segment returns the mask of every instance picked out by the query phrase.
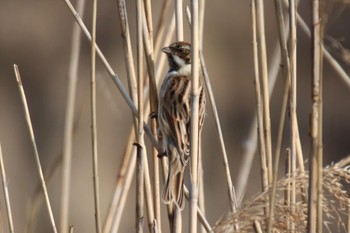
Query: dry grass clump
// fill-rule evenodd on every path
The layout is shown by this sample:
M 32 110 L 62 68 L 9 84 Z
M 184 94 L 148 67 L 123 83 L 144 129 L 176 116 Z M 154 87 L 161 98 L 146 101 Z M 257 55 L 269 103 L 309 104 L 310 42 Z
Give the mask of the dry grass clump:
M 307 187 L 309 178 L 309 172 L 302 173 L 297 171 L 294 177 L 288 174 L 277 183 L 277 194 L 272 232 L 291 232 L 291 225 L 295 233 L 307 232 L 307 217 L 308 205 L 303 200 L 304 195 L 302 187 Z M 350 156 L 341 161 L 326 167 L 323 170 L 323 186 L 324 190 L 323 199 L 324 227 L 330 232 L 334 232 L 335 227 L 339 231 L 346 231 L 345 220 L 349 206 L 349 194 L 345 186 L 350 183 Z M 216 233 L 235 232 L 243 233 L 250 232 L 256 232 L 256 221 L 258 221 L 262 231 L 265 232 L 267 228 L 267 224 L 269 216 L 265 211 L 269 211 L 269 205 L 267 201 L 269 197 L 269 192 L 263 192 L 245 203 L 238 208 L 236 213 L 231 213 L 219 220 L 213 229 Z M 293 178 L 296 184 L 298 201 L 293 206 L 286 200 Z M 233 228 L 238 225 L 238 229 Z

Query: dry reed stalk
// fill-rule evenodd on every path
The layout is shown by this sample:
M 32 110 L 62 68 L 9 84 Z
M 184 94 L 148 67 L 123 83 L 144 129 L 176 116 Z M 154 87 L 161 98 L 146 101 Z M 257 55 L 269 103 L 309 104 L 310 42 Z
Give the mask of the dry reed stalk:
M 271 232 L 273 217 L 274 219 L 274 208 L 275 202 L 276 186 L 278 175 L 278 170 L 280 158 L 283 132 L 285 122 L 285 118 L 289 93 L 290 83 L 290 79 L 291 71 L 287 46 L 287 41 L 286 37 L 288 36 L 289 31 L 283 28 L 287 28 L 289 21 L 284 19 L 284 15 L 281 0 L 275 0 L 275 9 L 278 27 L 279 37 L 279 42 L 281 53 L 281 58 L 283 65 L 283 74 L 285 78 L 285 85 L 280 116 L 277 138 L 276 142 L 275 157 L 273 175 L 273 180 L 270 198 L 270 210 L 271 210 L 269 218 L 268 228 L 268 232 Z
M 199 0 L 199 43 L 200 51 L 204 50 L 203 49 L 203 44 L 204 32 L 204 28 L 205 10 L 205 6 L 206 0 Z
M 65 233 L 69 226 L 69 195 L 70 191 L 71 169 L 72 151 L 74 124 L 74 119 L 75 101 L 78 73 L 78 68 L 79 60 L 81 31 L 78 25 L 74 23 L 73 28 L 71 46 L 70 62 L 68 76 L 67 98 L 66 109 L 64 132 L 63 144 L 62 167 L 61 195 L 60 208 L 60 232 Z M 83 17 L 84 12 L 85 0 L 78 0 L 77 3 L 77 12 Z
M 197 215 L 198 219 L 207 232 L 213 232 L 211 227 L 209 223 L 202 212 L 201 211 L 201 210 L 198 206 L 197 211 Z M 184 193 L 187 200 L 190 201 L 190 196 L 189 191 L 185 185 L 184 188 Z
M 26 121 L 32 144 L 33 147 L 35 160 L 37 167 L 42 187 L 49 216 L 52 229 L 53 233 L 57 233 L 57 230 L 49 198 L 46 185 L 43 174 L 40 161 L 38 150 L 32 125 L 31 120 L 30 114 L 25 94 L 18 67 L 15 63 L 14 68 L 16 79 L 21 97 L 22 102 L 24 110 L 25 116 Z
M 181 212 L 177 206 L 174 206 L 173 213 L 174 217 L 173 215 L 173 228 L 171 232 L 174 233 L 181 233 L 182 231 L 182 219 Z
M 143 233 L 143 226 L 144 214 L 143 216 L 144 208 L 144 191 L 145 183 L 144 175 L 145 163 L 144 165 L 145 154 L 144 133 L 142 125 L 144 121 L 143 118 L 144 107 L 143 104 L 143 86 L 144 82 L 143 75 L 143 58 L 142 54 L 143 50 L 142 33 L 142 25 L 143 21 L 142 12 L 143 11 L 142 0 L 136 0 L 136 22 L 137 60 L 137 83 L 138 108 L 138 118 L 137 141 L 137 145 L 136 143 L 137 151 L 136 190 L 136 233 Z
M 39 181 L 36 186 L 34 193 L 30 199 L 27 204 L 25 232 L 29 233 L 33 233 L 37 231 L 35 231 L 35 226 L 38 219 L 41 207 L 43 200 L 43 194 L 42 189 L 41 182 Z M 62 161 L 62 156 L 60 153 L 43 172 L 44 176 L 44 180 L 49 184 L 51 180 L 59 168 Z M 74 132 L 76 129 L 75 127 Z
M 297 125 L 297 115 L 296 111 L 297 105 L 297 42 L 296 19 L 296 5 L 295 0 L 289 0 L 289 6 L 290 28 L 290 60 L 289 58 L 291 71 L 290 74 L 290 123 L 291 127 L 290 132 L 291 137 L 290 141 L 291 155 L 291 172 L 292 176 L 291 193 L 291 214 L 295 214 L 296 196 L 295 174 L 296 168 L 297 140 L 298 142 Z M 291 232 L 294 232 L 295 226 L 293 222 L 291 225 Z
M 130 32 L 127 13 L 126 8 L 125 0 L 118 0 L 118 4 L 117 4 L 121 30 L 122 34 L 121 39 L 122 37 L 123 45 L 124 56 L 125 62 L 126 72 L 128 83 L 129 92 L 132 100 L 135 104 L 136 106 L 138 105 L 137 92 L 137 87 L 136 78 L 132 48 L 130 36 Z M 133 119 L 135 132 L 136 132 L 137 126 L 137 119 L 136 115 Z
M 225 170 L 226 179 L 228 188 L 229 198 L 231 209 L 234 213 L 237 203 L 237 201 L 236 196 L 233 190 L 234 190 L 233 183 L 232 184 L 231 174 L 228 161 L 227 156 L 224 139 L 223 137 L 220 120 L 219 117 L 215 100 L 210 81 L 204 57 L 202 50 L 200 50 L 199 53 L 201 69 L 202 71 L 205 84 L 211 106 L 215 121 L 215 124 L 218 134 L 223 157 Z M 188 7 L 186 8 L 187 18 L 189 23 L 191 26 L 191 13 Z
M 158 111 L 158 97 L 156 81 L 155 72 L 155 66 L 153 38 L 153 28 L 152 13 L 151 4 L 150 0 L 145 0 L 145 7 L 146 19 L 144 19 L 143 28 L 143 38 L 144 42 L 148 72 L 150 90 L 149 95 L 151 112 L 154 113 Z M 153 218 L 156 220 L 158 229 L 156 230 L 161 233 L 161 229 L 160 194 L 160 186 L 159 163 L 158 153 L 156 148 L 152 147 L 153 176 L 153 190 L 154 204 L 153 208 L 154 216 Z M 157 122 L 156 118 L 151 118 L 151 129 L 153 134 L 159 141 L 157 129 L 158 129 Z M 146 28 L 145 23 L 148 23 Z
M 141 14 L 142 20 L 142 36 L 143 46 L 145 53 L 149 79 L 149 100 L 152 113 L 156 112 L 158 108 L 158 103 L 156 83 L 154 67 L 153 48 L 152 41 L 153 41 L 150 37 L 149 30 L 147 27 L 148 23 L 146 22 L 147 18 L 142 10 Z M 151 232 L 156 231 L 155 226 L 154 202 L 152 195 L 152 190 L 149 171 L 148 160 L 147 155 L 144 158 L 145 185 L 146 203 L 148 220 L 148 224 Z M 156 119 L 151 119 L 151 129 L 154 137 L 157 137 L 157 128 Z M 157 154 L 158 154 L 156 148 L 152 147 L 152 154 L 153 162 L 158 159 Z M 147 17 L 151 19 L 151 16 Z M 156 194 L 159 195 L 159 192 Z M 147 109 L 147 105 L 145 109 Z
M 146 17 L 145 21 L 147 24 L 148 40 L 149 38 L 150 44 L 152 46 L 151 50 L 153 51 L 153 27 L 152 12 L 151 1 L 149 0 L 144 0 L 144 12 Z
M 164 0 L 161 9 L 161 14 L 158 23 L 156 31 L 157 32 L 154 41 L 154 48 L 155 54 L 154 54 L 156 62 L 158 60 L 158 56 L 160 53 L 160 45 L 162 41 L 162 38 L 164 34 L 166 27 L 168 27 L 172 24 L 171 23 L 167 23 L 166 19 L 167 19 L 169 15 L 172 15 L 169 13 L 172 1 L 170 0 Z
M 6 176 L 5 168 L 3 158 L 1 143 L 0 144 L 0 168 L 1 172 L 3 189 L 5 201 L 6 210 L 8 221 L 9 231 L 10 233 L 14 233 L 14 228 L 12 214 L 10 202 L 9 194 Z
M 134 148 L 132 144 L 135 140 L 135 131 L 131 128 L 128 139 L 121 164 L 119 170 L 118 168 L 119 174 L 118 172 L 115 188 L 113 197 L 108 210 L 105 223 L 103 229 L 103 233 L 114 232 L 111 230 L 117 220 L 117 210 L 121 210 L 125 207 L 120 207 L 120 203 L 122 200 L 122 194 L 127 190 L 129 190 L 131 179 L 135 169 L 135 165 L 136 158 L 135 153 L 132 153 Z M 119 218 L 118 220 L 118 226 L 119 224 Z M 131 166 L 132 163 L 134 166 Z
M 175 7 L 176 25 L 176 40 L 179 41 L 183 41 L 184 37 L 183 28 L 183 0 L 175 0 Z
M 262 191 L 268 191 L 268 173 L 266 165 L 266 160 L 265 139 L 263 129 L 263 114 L 261 96 L 260 88 L 261 88 L 259 77 L 259 66 L 258 55 L 259 57 L 258 50 L 257 42 L 256 11 L 256 0 L 251 0 L 251 13 L 252 27 L 253 43 L 252 41 L 253 47 L 254 70 L 254 79 L 256 98 L 257 115 L 258 133 L 261 167 Z
M 268 80 L 267 56 L 266 49 L 265 29 L 264 12 L 264 4 L 262 0 L 257 0 L 256 2 L 258 34 L 260 43 L 259 44 L 260 60 L 262 71 L 261 70 L 262 78 L 262 93 L 263 105 L 264 127 L 264 132 L 266 147 L 265 145 L 266 151 L 266 163 L 268 171 L 268 182 L 270 186 L 272 183 L 272 159 L 271 138 L 271 134 L 270 111 L 269 101 Z
M 73 233 L 74 231 L 74 227 L 75 226 L 71 225 L 69 227 L 69 233 Z
M 263 233 L 261 227 L 260 223 L 258 222 L 260 221 L 255 220 L 254 222 L 254 226 L 256 233 Z
M 138 144 L 136 144 L 137 150 L 137 159 L 136 180 L 136 232 L 138 233 L 142 233 L 143 231 L 143 224 L 144 218 L 143 214 L 144 210 L 144 194 L 143 190 L 144 186 L 144 169 L 143 158 L 144 160 L 143 154 L 142 156 L 143 151 L 142 147 Z
M 192 47 L 191 52 L 192 62 L 191 69 L 192 73 L 191 86 L 191 136 L 190 140 L 191 168 L 191 176 L 190 199 L 190 210 L 189 229 L 189 233 L 197 233 L 197 220 L 198 198 L 198 166 L 199 126 L 199 98 L 200 94 L 199 85 L 199 35 L 198 4 L 198 0 L 191 0 L 191 41 Z
M 289 147 L 286 151 L 286 160 L 285 165 L 286 163 L 285 169 L 288 179 L 292 179 L 291 178 L 292 165 L 291 167 L 292 160 L 290 151 Z M 285 205 L 290 207 L 291 205 L 291 183 L 289 182 L 286 184 L 285 185 L 286 189 L 284 195 L 284 203 Z M 288 230 L 290 230 L 290 222 L 288 219 L 286 223 L 287 229 Z M 274 205 L 271 207 L 275 208 L 275 202 Z M 277 188 L 277 183 L 276 186 Z M 272 225 L 271 226 L 272 228 Z
M 320 4 L 319 0 L 312 0 L 312 21 L 313 25 L 312 38 L 312 88 L 311 92 L 312 98 L 311 121 L 310 129 L 311 143 L 312 145 L 310 157 L 310 169 L 309 192 L 308 228 L 309 233 L 313 233 L 318 232 L 322 233 L 322 186 L 321 184 L 322 178 L 321 168 L 322 162 L 322 91 L 322 37 L 323 39 L 321 24 L 322 26 L 320 11 Z
M 204 182 L 204 175 L 202 157 L 202 139 L 200 136 L 199 141 L 199 166 L 198 170 L 199 182 L 199 194 L 198 207 L 205 216 L 205 201 Z M 204 227 L 205 226 L 201 226 L 200 232 L 205 233 L 206 231 Z
M 91 46 L 91 129 L 92 151 L 92 159 L 93 169 L 92 167 L 93 179 L 94 200 L 95 222 L 96 232 L 99 233 L 101 232 L 101 219 L 100 208 L 99 185 L 98 159 L 97 125 L 97 121 L 96 90 L 96 29 L 97 7 L 97 0 L 93 0 L 92 23 Z
M 198 204 L 201 211 L 202 211 L 203 215 L 205 215 L 205 202 L 204 181 L 204 173 L 203 169 L 202 144 L 202 139 L 200 136 L 199 141 L 199 169 L 198 173 L 199 177 L 199 200 Z M 199 50 L 202 51 L 203 49 L 204 24 L 205 8 L 205 0 L 199 0 Z M 205 233 L 206 231 L 205 227 L 201 225 L 200 230 L 201 233 Z M 187 11 L 187 6 L 186 9 Z

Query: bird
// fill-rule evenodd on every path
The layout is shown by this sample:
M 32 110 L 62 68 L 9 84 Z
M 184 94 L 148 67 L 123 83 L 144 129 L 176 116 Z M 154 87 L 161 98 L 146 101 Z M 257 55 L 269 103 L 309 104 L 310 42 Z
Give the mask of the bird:
M 161 49 L 167 56 L 168 59 L 169 69 L 164 79 L 159 92 L 159 104 L 157 116 L 159 125 L 159 129 L 161 136 L 163 150 L 168 159 L 168 174 L 162 192 L 162 201 L 166 204 L 174 203 L 180 210 L 184 210 L 184 195 L 183 191 L 184 175 L 185 168 L 188 164 L 190 156 L 191 101 L 191 44 L 183 41 L 177 41 Z M 205 109 L 205 94 L 200 77 L 199 88 L 200 92 L 199 99 L 199 136 L 201 132 L 204 121 Z

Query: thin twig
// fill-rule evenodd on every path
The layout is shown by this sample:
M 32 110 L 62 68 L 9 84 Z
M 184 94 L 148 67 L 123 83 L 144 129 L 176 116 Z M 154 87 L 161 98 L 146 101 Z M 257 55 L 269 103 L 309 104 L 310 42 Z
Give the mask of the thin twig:
M 0 165 L 2 180 L 4 194 L 5 198 L 5 202 L 7 214 L 9 227 L 9 231 L 10 233 L 14 233 L 14 228 L 12 214 L 10 202 L 8 187 L 7 182 L 5 169 L 2 152 L 1 143 L 0 144 Z
M 92 151 L 93 177 L 94 200 L 95 222 L 96 232 L 99 233 L 101 232 L 101 224 L 99 192 L 99 183 L 98 160 L 98 156 L 97 133 L 97 112 L 96 107 L 97 109 L 96 102 L 96 29 L 97 7 L 97 0 L 93 0 L 92 26 L 91 47 L 91 129 Z
M 276 195 L 276 189 L 278 174 L 278 170 L 280 158 L 281 150 L 282 139 L 286 113 L 289 94 L 290 86 L 290 74 L 291 76 L 289 58 L 287 46 L 287 42 L 286 38 L 290 31 L 283 28 L 288 28 L 289 21 L 287 16 L 287 20 L 284 20 L 283 10 L 282 6 L 282 2 L 279 0 L 275 0 L 275 8 L 278 26 L 279 38 L 279 43 L 281 52 L 281 56 L 283 64 L 283 72 L 285 79 L 285 84 L 282 103 L 281 112 L 279 122 L 276 146 L 275 152 L 275 156 L 273 176 L 273 180 L 270 198 L 270 212 L 268 226 L 268 232 L 271 233 L 274 216 Z
M 135 70 L 132 49 L 128 19 L 125 0 L 118 0 L 118 12 L 122 34 L 123 47 L 124 55 L 125 62 L 126 72 L 128 83 L 129 92 L 132 100 L 135 103 L 136 107 L 138 103 L 137 96 L 137 87 Z M 135 130 L 137 129 L 137 117 L 135 116 L 134 115 L 133 119 Z
M 183 26 L 183 0 L 175 0 L 175 6 L 176 32 L 176 40 L 179 41 L 183 41 L 184 37 Z M 170 217 L 171 215 L 173 218 L 173 226 L 172 233 L 181 233 L 182 231 L 182 223 L 181 212 L 178 207 L 175 204 L 171 209 Z M 191 155 L 193 159 L 193 156 L 192 152 L 191 150 Z M 192 147 L 192 140 L 191 142 L 191 149 Z M 190 222 L 192 221 L 190 216 Z
M 138 97 L 139 108 L 138 115 L 137 143 L 137 177 L 136 188 L 137 192 L 136 201 L 136 227 L 137 233 L 143 233 L 143 223 L 144 193 L 144 172 L 145 166 L 144 162 L 145 156 L 144 131 L 142 126 L 144 121 L 143 118 L 144 107 L 143 102 L 143 85 L 144 81 L 143 76 L 143 62 L 142 57 L 143 48 L 142 35 L 143 11 L 143 7 L 142 0 L 136 0 L 136 21 L 137 19 L 136 27 L 137 31 L 136 35 L 137 45 L 137 63 Z
M 204 182 L 204 175 L 203 166 L 202 147 L 202 139 L 200 136 L 199 141 L 199 166 L 198 170 L 199 169 L 198 173 L 199 179 L 199 197 L 198 204 L 199 208 L 205 216 L 205 201 Z M 204 227 L 205 226 L 201 226 L 201 230 L 199 230 L 203 233 L 207 232 L 206 231 Z
M 67 100 L 66 109 L 65 121 L 64 134 L 63 145 L 62 168 L 61 196 L 60 211 L 60 232 L 65 233 L 68 228 L 69 210 L 69 196 L 70 192 L 71 170 L 72 151 L 73 137 L 74 120 L 75 100 L 78 74 L 78 70 L 81 36 L 81 31 L 78 25 L 74 24 L 73 26 L 71 55 L 70 56 L 70 64 L 68 76 Z M 77 12 L 83 17 L 85 2 L 85 0 L 78 0 L 77 3 Z
M 252 0 L 251 3 L 252 30 L 253 40 L 253 46 L 254 68 L 254 79 L 256 96 L 257 114 L 258 136 L 260 156 L 261 166 L 262 191 L 267 191 L 268 187 L 268 173 L 266 163 L 266 146 L 264 134 L 263 129 L 263 109 L 261 98 L 261 94 L 260 87 L 261 89 L 259 74 L 258 48 L 257 43 L 257 39 L 256 16 L 256 0 Z
M 290 77 L 290 120 L 291 130 L 290 134 L 291 134 L 290 146 L 291 150 L 291 171 L 292 175 L 291 194 L 291 214 L 295 214 L 296 196 L 296 181 L 295 181 L 297 145 L 297 115 L 296 111 L 297 105 L 297 41 L 296 18 L 296 7 L 295 0 L 289 0 L 289 5 L 290 27 L 290 70 L 291 68 Z M 293 222 L 291 225 L 291 232 L 295 232 L 295 225 Z
M 147 18 L 142 10 L 141 14 L 142 20 L 142 36 L 141 40 L 143 41 L 143 47 L 145 51 L 146 55 L 146 60 L 149 77 L 149 87 L 150 85 L 149 92 L 149 97 L 150 105 L 152 113 L 156 112 L 157 110 L 158 103 L 156 83 L 154 67 L 153 49 L 152 40 L 149 33 L 146 20 Z M 154 208 L 150 178 L 148 162 L 147 155 L 144 158 L 144 167 L 145 187 L 146 201 L 148 217 L 148 223 L 151 232 L 156 230 L 154 225 L 155 221 Z M 154 136 L 157 137 L 157 128 L 156 119 L 151 119 L 151 129 Z M 152 153 L 153 161 L 158 160 L 156 148 L 152 147 Z
M 183 29 L 183 0 L 175 0 L 175 6 L 176 24 L 176 40 L 179 41 L 183 41 L 184 36 Z
M 259 44 L 260 59 L 262 71 L 262 91 L 263 103 L 264 109 L 263 107 L 264 125 L 264 132 L 266 147 L 265 145 L 266 153 L 266 162 L 268 170 L 268 175 L 269 185 L 273 184 L 272 183 L 272 155 L 271 142 L 270 107 L 269 100 L 268 79 L 267 58 L 266 47 L 265 32 L 264 9 L 264 5 L 263 0 L 256 0 L 258 34 L 260 43 Z
M 53 233 L 57 233 L 57 230 L 49 198 L 46 185 L 43 174 L 42 170 L 38 151 L 34 133 L 31 121 L 31 119 L 28 107 L 26 98 L 21 79 L 18 67 L 15 63 L 14 68 L 16 78 L 19 89 L 25 114 L 26 121 L 28 128 L 32 144 L 34 151 L 35 160 L 37 167 L 44 194 L 45 200 L 47 207 L 48 212 L 50 219 Z
M 199 207 L 204 215 L 205 215 L 205 199 L 204 182 L 204 178 L 202 150 L 202 139 L 200 136 L 199 141 L 199 169 L 198 173 L 199 177 Z M 203 49 L 203 43 L 204 25 L 205 5 L 205 0 L 199 0 L 199 50 L 202 51 Z M 205 233 L 206 231 L 205 227 L 201 225 L 200 231 L 201 233 Z
M 191 40 L 192 48 L 191 52 L 192 62 L 191 69 L 192 69 L 191 92 L 191 130 L 190 141 L 191 149 L 190 147 L 191 159 L 191 177 L 190 200 L 190 216 L 189 233 L 197 233 L 197 220 L 198 198 L 198 164 L 199 124 L 199 98 L 200 94 L 199 83 L 200 82 L 199 77 L 199 35 L 198 4 L 198 0 L 191 0 L 191 19 L 192 23 L 191 32 Z
M 155 73 L 153 36 L 153 26 L 152 17 L 151 0 L 145 0 L 145 8 L 146 18 L 143 23 L 143 38 L 146 56 L 147 67 L 148 71 L 149 81 L 149 96 L 151 112 L 153 113 L 157 112 L 158 108 L 158 97 L 157 90 Z M 156 148 L 153 147 L 152 150 L 153 174 L 153 188 L 154 204 L 152 212 L 149 208 L 149 215 L 153 213 L 154 217 L 150 215 L 149 219 L 153 218 L 157 221 L 158 232 L 160 232 L 161 228 L 160 196 L 159 161 L 158 154 Z M 157 121 L 155 118 L 151 118 L 151 129 L 154 136 L 158 139 L 157 125 Z M 147 27 L 145 26 L 147 22 Z M 152 223 L 148 223 L 152 225 Z

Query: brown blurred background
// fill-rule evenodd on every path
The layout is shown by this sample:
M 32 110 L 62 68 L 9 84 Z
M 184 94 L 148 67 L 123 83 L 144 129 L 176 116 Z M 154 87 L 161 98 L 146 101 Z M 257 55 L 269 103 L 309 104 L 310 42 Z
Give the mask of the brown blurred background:
M 13 64 L 18 64 L 26 93 L 43 169 L 48 170 L 55 157 L 61 155 L 67 90 L 67 81 L 71 43 L 72 26 L 75 22 L 64 1 L 23 0 L 5 1 L 1 2 L 0 13 L 0 137 L 7 175 L 15 227 L 16 232 L 24 232 L 26 214 L 39 179 L 35 164 L 32 150 L 13 70 Z M 204 52 L 223 128 L 234 184 L 236 184 L 237 177 L 250 127 L 254 118 L 255 107 L 254 78 L 251 39 L 250 1 L 244 0 L 230 1 L 207 1 L 206 6 L 204 37 Z M 79 73 L 76 108 L 76 120 L 77 128 L 74 139 L 74 149 L 72 165 L 70 223 L 74 225 L 76 232 L 94 232 L 94 225 L 90 128 L 90 46 L 83 36 Z M 105 69 L 98 60 L 97 68 L 98 136 L 101 206 L 102 216 L 104 220 L 111 199 L 115 180 L 131 124 L 130 111 Z M 325 61 L 324 74 L 324 144 L 325 164 L 336 161 L 350 153 L 350 90 Z M 209 109 L 203 134 L 204 155 L 204 172 L 207 214 L 210 223 L 214 224 L 217 219 L 229 210 L 220 149 L 211 112 Z M 117 12 L 116 1 L 98 1 L 97 42 L 101 49 L 120 78 L 127 85 Z M 310 66 L 310 40 L 302 31 L 298 29 L 298 117 L 304 153 L 307 158 L 309 150 L 308 123 L 311 103 L 310 96 L 311 71 Z M 339 3 L 332 6 L 326 30 L 326 34 L 340 40 L 344 47 L 350 48 L 348 24 L 350 20 L 349 8 Z M 265 1 L 267 48 L 269 59 L 278 40 L 276 29 L 273 1 Z M 271 114 L 273 145 L 276 137 L 284 82 L 283 77 L 279 75 L 271 103 Z M 123 218 L 120 232 L 130 232 L 134 230 L 135 186 L 133 182 Z M 59 225 L 60 177 L 59 168 L 48 185 L 50 196 L 57 225 Z M 259 160 L 256 156 L 245 198 L 261 190 Z M 36 232 L 50 232 L 50 224 L 46 209 L 42 207 Z M 134 1 L 127 1 L 132 39 L 135 46 L 135 10 Z M 309 24 L 309 1 L 301 1 L 299 11 Z M 154 13 L 154 27 L 156 27 L 162 0 L 152 1 Z M 91 2 L 87 2 L 84 20 L 90 28 Z M 285 137 L 284 150 L 288 145 L 288 127 L 285 127 Z M 3 195 L 1 194 L 2 215 L 6 224 Z M 184 221 L 187 222 L 187 208 L 184 212 Z M 186 29 L 186 39 L 190 38 Z M 346 64 L 341 63 L 348 72 Z

